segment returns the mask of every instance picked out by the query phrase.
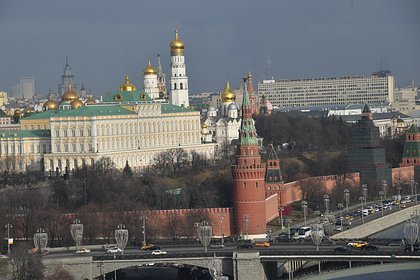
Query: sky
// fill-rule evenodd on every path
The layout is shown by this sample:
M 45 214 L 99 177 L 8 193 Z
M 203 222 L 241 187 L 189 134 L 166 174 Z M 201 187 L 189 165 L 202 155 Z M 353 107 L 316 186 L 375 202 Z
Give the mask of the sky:
M 143 70 L 149 57 L 156 66 L 156 54 L 161 52 L 161 63 L 169 81 L 170 54 L 169 43 L 174 37 L 174 29 L 179 25 L 180 35 L 185 44 L 185 55 L 190 94 L 221 90 L 229 79 L 232 86 L 238 86 L 243 75 L 252 70 L 254 86 L 263 79 L 284 79 L 368 75 L 379 70 L 389 69 L 395 74 L 397 86 L 410 85 L 413 79 L 420 86 L 420 0 L 264 0 L 260 1 L 244 0 L 240 1 L 216 0 L 207 1 L 193 0 L 166 1 L 162 0 L 145 1 L 131 0 L 76 0 L 68 1 L 46 0 L 0 0 L 0 90 L 8 91 L 18 83 L 18 77 L 36 76 L 36 94 L 46 94 L 50 89 L 56 90 L 61 78 L 67 55 L 77 83 L 82 83 L 96 96 L 116 91 L 125 78 L 125 54 L 127 54 L 127 69 L 132 83 L 141 88 L 143 84 Z

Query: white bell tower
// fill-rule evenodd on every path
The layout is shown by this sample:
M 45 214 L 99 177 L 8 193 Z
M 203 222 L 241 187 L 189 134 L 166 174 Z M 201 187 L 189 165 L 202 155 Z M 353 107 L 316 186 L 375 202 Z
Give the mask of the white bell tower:
M 188 84 L 188 78 L 186 74 L 186 70 L 184 54 L 184 45 L 183 41 L 179 39 L 178 29 L 175 32 L 175 39 L 171 41 L 170 45 L 171 49 L 171 63 L 170 92 L 170 103 L 174 105 L 189 107 Z

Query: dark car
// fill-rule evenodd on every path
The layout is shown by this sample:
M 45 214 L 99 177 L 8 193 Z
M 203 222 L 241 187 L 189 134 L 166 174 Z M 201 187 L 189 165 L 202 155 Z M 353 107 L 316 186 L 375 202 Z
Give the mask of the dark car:
M 287 233 L 280 233 L 278 237 L 276 239 L 277 242 L 285 242 L 290 241 L 289 238 L 289 234 Z
M 379 247 L 374 245 L 368 244 L 367 244 L 363 246 L 362 245 L 361 250 L 368 251 L 378 251 L 379 249 Z
M 345 247 L 342 246 L 334 248 L 333 252 L 334 251 L 336 253 L 350 253 L 351 251 L 352 250 L 348 247 Z
M 253 248 L 253 244 L 249 243 L 241 243 L 237 245 L 237 248 L 240 249 L 249 249 Z

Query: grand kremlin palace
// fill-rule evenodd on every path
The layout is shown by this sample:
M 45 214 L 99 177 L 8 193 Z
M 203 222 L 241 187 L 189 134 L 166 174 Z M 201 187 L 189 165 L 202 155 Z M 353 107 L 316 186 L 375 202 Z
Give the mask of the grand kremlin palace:
M 201 144 L 201 128 L 199 112 L 187 108 L 166 103 L 151 101 L 140 101 L 140 97 L 146 95 L 138 91 L 119 91 L 117 96 L 122 96 L 125 101 L 83 106 L 72 109 L 65 109 L 61 103 L 60 108 L 33 114 L 20 119 L 21 130 L 1 132 L 0 145 L 2 159 L 6 157 L 16 162 L 15 170 L 24 170 L 29 167 L 33 169 L 42 169 L 41 165 L 43 162 L 45 172 L 54 171 L 58 167 L 61 173 L 67 167 L 71 169 L 85 165 L 92 165 L 102 157 L 109 157 L 114 163 L 116 168 L 123 168 L 127 161 L 132 168 L 137 169 L 152 165 L 157 154 L 171 148 L 182 148 L 188 151 L 196 151 L 212 157 L 214 150 L 214 144 Z M 139 96 L 138 101 L 133 97 Z
M 214 156 L 215 143 L 202 144 L 201 138 L 200 112 L 188 109 L 188 79 L 186 75 L 183 51 L 184 45 L 176 32 L 175 38 L 171 43 L 171 94 L 169 102 L 159 94 L 156 69 L 149 64 L 144 70 L 145 90 L 141 91 L 131 84 L 126 73 L 124 84 L 120 86 L 118 91 L 110 94 L 99 105 L 91 97 L 83 103 L 70 82 L 66 90 L 59 103 L 51 99 L 44 104 L 45 111 L 36 113 L 27 112 L 20 119 L 20 130 L 8 131 L 0 131 L 0 169 L 10 171 L 40 170 L 46 172 L 64 171 L 93 165 L 102 158 L 109 158 L 117 169 L 122 169 L 128 163 L 135 171 L 153 165 L 158 154 L 169 149 L 181 148 L 189 152 L 193 151 L 210 157 Z M 14 119 L 21 117 L 21 112 L 16 110 Z

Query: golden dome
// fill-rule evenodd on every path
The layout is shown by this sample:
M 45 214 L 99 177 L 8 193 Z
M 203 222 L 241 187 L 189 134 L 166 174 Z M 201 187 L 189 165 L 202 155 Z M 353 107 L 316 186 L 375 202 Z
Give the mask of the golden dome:
M 30 107 L 28 107 L 24 109 L 23 112 L 24 116 L 26 116 L 30 115 L 33 111 Z
M 62 101 L 72 101 L 78 99 L 78 94 L 73 91 L 72 86 L 73 85 L 69 84 L 68 89 L 63 95 L 62 97 Z
M 96 105 L 96 103 L 95 99 L 91 96 L 85 101 L 85 105 Z
M 76 109 L 81 107 L 84 106 L 83 102 L 78 99 L 74 100 L 70 103 L 72 109 Z
M 54 100 L 50 99 L 44 103 L 43 106 L 43 110 L 57 110 L 58 108 L 58 103 Z
M 15 109 L 14 112 L 14 116 L 20 116 L 21 114 L 20 110 L 19 109 Z
M 221 94 L 221 98 L 222 102 L 234 102 L 236 99 L 236 95 L 231 89 L 229 83 L 229 81 L 227 81 L 225 89 L 223 93 Z
M 135 91 L 137 90 L 135 86 L 134 85 L 130 83 L 128 76 L 128 75 L 126 72 L 125 79 L 125 83 L 121 85 L 120 84 L 119 91 Z
M 157 70 L 151 65 L 150 57 L 148 61 L 148 65 L 145 69 L 144 67 L 144 75 L 155 75 L 157 74 Z
M 205 128 L 207 128 L 207 126 L 204 122 L 202 125 L 203 130 Z
M 177 29 L 175 32 L 175 39 L 172 40 L 170 44 L 171 50 L 171 54 L 172 56 L 177 55 L 183 55 L 184 49 L 184 43 L 181 39 L 180 41 L 178 31 Z

